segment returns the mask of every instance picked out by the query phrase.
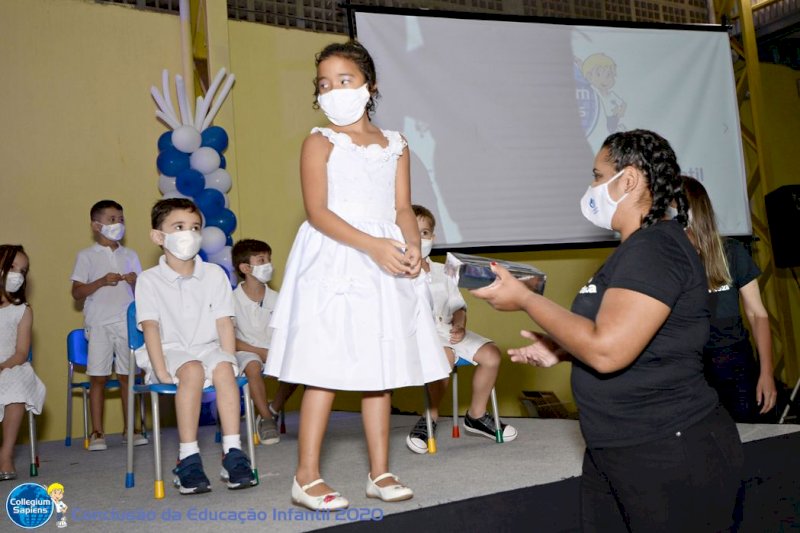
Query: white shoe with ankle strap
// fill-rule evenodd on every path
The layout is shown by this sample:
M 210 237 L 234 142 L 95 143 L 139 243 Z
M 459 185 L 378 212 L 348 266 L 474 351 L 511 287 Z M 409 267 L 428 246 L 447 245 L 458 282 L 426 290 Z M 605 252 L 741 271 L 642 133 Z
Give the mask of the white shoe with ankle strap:
M 306 491 L 311 488 L 324 482 L 325 481 L 321 478 L 301 487 L 295 477 L 293 481 L 292 492 L 292 501 L 296 504 L 307 508 L 314 511 L 331 511 L 345 509 L 349 506 L 349 501 L 338 492 L 333 492 L 317 496 L 310 496 Z
M 387 472 L 372 480 L 368 473 L 368 480 L 366 488 L 366 496 L 370 498 L 377 498 L 385 502 L 394 502 L 407 500 L 413 497 L 413 490 L 405 486 L 400 483 L 398 477 L 391 473 Z M 394 478 L 395 484 L 383 487 L 377 485 L 377 483 L 384 479 L 390 478 Z

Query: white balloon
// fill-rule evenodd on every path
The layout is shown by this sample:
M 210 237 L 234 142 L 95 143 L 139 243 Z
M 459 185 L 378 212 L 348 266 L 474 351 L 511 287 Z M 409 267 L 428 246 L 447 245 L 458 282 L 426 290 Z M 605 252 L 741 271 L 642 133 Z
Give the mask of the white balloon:
M 224 246 L 221 250 L 214 254 L 208 256 L 209 261 L 217 264 L 229 271 L 233 270 L 232 263 L 232 256 L 231 254 L 232 250 L 232 246 Z
M 226 235 L 220 228 L 213 226 L 209 226 L 202 229 L 202 248 L 209 258 L 220 252 L 225 247 L 226 239 Z
M 159 181 L 158 185 L 159 189 L 162 194 L 167 194 L 171 192 L 177 191 L 176 182 L 176 178 L 167 176 L 161 174 L 159 177 Z
M 218 168 L 209 174 L 205 175 L 205 187 L 215 189 L 224 194 L 230 190 L 232 185 L 232 180 L 230 174 L 224 169 Z
M 220 164 L 220 157 L 218 152 L 214 149 L 210 147 L 201 147 L 192 153 L 190 157 L 190 167 L 205 175 L 209 174 L 218 169 Z
M 200 132 L 192 126 L 184 125 L 174 129 L 171 137 L 172 143 L 175 147 L 182 152 L 191 154 L 200 148 L 202 141 Z
M 166 193 L 163 195 L 163 199 L 182 198 L 186 199 L 190 199 L 191 198 L 187 196 L 180 193 L 180 192 L 176 190 L 171 192 Z

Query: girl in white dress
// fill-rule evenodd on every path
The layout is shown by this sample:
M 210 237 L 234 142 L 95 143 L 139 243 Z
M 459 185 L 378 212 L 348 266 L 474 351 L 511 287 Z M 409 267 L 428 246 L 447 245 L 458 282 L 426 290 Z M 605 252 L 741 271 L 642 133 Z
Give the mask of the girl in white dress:
M 332 124 L 326 128 L 314 128 L 303 144 L 301 155 L 301 183 L 307 219 L 300 228 L 287 261 L 286 273 L 270 326 L 275 329 L 265 372 L 285 382 L 306 384 L 300 415 L 298 464 L 292 490 L 292 501 L 316 511 L 346 508 L 350 503 L 321 479 L 319 463 L 321 447 L 336 390 L 363 391 L 362 415 L 369 457 L 367 496 L 392 502 L 412 498 L 413 492 L 388 471 L 390 389 L 434 381 L 449 375 L 449 368 L 438 341 L 426 286 L 420 274 L 420 236 L 410 200 L 409 154 L 401 134 L 376 128 L 368 118 L 378 94 L 374 63 L 366 50 L 356 42 L 330 44 L 317 55 L 316 101 Z
M 32 312 L 26 303 L 25 290 L 29 260 L 22 247 L 17 245 L 0 245 L 0 418 L 2 422 L 3 438 L 0 450 L 0 481 L 17 478 L 14 463 L 14 448 L 20 426 L 26 410 L 30 410 L 40 415 L 45 397 L 45 387 L 34 372 L 28 360 L 28 354 L 30 349 L 32 325 Z

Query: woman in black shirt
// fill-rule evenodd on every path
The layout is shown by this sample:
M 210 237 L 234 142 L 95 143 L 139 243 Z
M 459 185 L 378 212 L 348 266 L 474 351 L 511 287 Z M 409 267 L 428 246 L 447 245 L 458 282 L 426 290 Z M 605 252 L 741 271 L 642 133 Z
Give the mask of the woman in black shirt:
M 571 311 L 529 290 L 501 267 L 494 266 L 498 278 L 491 286 L 472 292 L 500 310 L 525 310 L 546 333 L 522 332 L 534 344 L 510 351 L 512 361 L 546 367 L 567 359 L 573 363 L 572 388 L 579 408 L 581 428 L 586 444 L 581 485 L 581 508 L 584 531 L 716 531 L 730 528 L 744 455 L 736 428 L 703 376 L 702 352 L 709 330 L 706 277 L 702 262 L 686 235 L 687 203 L 682 191 L 676 156 L 666 140 L 651 131 L 637 130 L 609 135 L 594 161 L 594 180 L 581 200 L 581 211 L 593 224 L 620 232 L 621 244 L 576 296 Z M 677 205 L 678 216 L 673 220 L 664 219 L 669 205 Z

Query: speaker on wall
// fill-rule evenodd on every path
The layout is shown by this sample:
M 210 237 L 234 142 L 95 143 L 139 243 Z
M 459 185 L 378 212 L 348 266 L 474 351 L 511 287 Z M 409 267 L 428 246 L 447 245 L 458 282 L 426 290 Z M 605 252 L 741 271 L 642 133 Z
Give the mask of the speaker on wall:
M 766 209 L 775 266 L 784 268 L 800 266 L 800 184 L 793 184 L 780 187 L 769 193 L 765 197 Z

